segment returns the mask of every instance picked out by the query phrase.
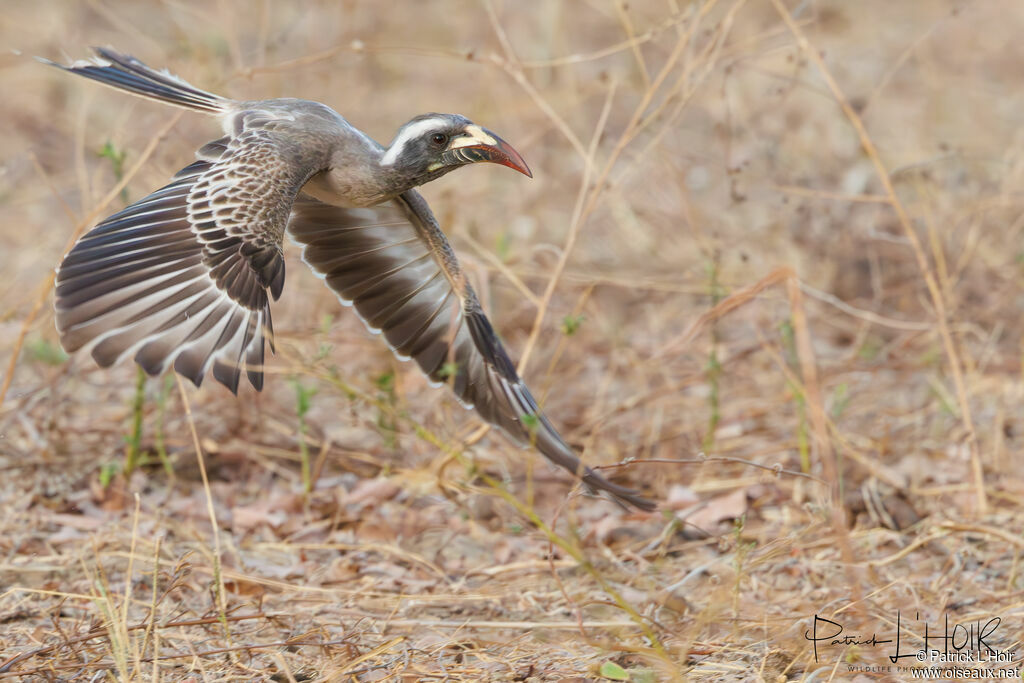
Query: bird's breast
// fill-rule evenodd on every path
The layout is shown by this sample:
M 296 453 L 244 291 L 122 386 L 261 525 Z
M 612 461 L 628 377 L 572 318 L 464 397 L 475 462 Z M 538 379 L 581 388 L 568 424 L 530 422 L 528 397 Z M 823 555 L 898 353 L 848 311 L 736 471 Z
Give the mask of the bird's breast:
M 312 176 L 302 188 L 302 192 L 328 204 L 342 208 L 362 208 L 374 206 L 392 198 L 371 178 L 367 178 L 357 172 L 347 171 L 338 171 L 333 169 L 320 172 Z

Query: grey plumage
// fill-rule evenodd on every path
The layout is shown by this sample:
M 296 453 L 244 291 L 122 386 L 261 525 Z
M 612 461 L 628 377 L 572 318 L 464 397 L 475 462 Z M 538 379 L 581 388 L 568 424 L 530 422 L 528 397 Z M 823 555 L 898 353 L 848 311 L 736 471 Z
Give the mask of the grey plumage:
M 197 161 L 180 171 L 170 184 L 101 222 L 75 245 L 58 270 L 56 294 L 57 328 L 68 352 L 88 348 L 99 365 L 108 366 L 129 354 L 151 375 L 171 367 L 199 385 L 208 372 L 235 393 L 243 370 L 256 390 L 262 389 L 265 342 L 273 343 L 271 301 L 280 298 L 285 278 L 283 239 L 286 233 L 303 247 L 303 260 L 402 358 L 412 358 L 432 381 L 449 384 L 459 400 L 521 444 L 533 444 L 549 459 L 619 499 L 648 510 L 654 504 L 585 467 L 540 410 L 496 336 L 435 217 L 414 187 L 469 163 L 488 160 L 530 174 L 520 155 L 499 137 L 458 115 L 428 114 L 405 124 L 386 150 L 323 104 L 295 99 L 238 102 L 202 91 L 167 73 L 156 72 L 134 58 L 101 48 L 96 60 L 58 67 L 141 96 L 218 116 L 228 135 L 200 148 Z

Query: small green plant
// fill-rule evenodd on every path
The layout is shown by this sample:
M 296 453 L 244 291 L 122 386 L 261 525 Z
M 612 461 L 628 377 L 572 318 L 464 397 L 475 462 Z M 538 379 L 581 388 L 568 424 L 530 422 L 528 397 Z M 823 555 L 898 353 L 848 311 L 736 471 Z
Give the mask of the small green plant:
M 299 379 L 293 379 L 292 383 L 296 392 L 296 411 L 298 422 L 298 440 L 301 462 L 301 473 L 304 493 L 309 494 L 312 490 L 313 483 L 311 475 L 310 456 L 306 440 L 307 426 L 305 418 L 311 408 L 312 398 L 317 392 L 316 387 L 307 387 Z
M 705 453 L 709 453 L 713 450 L 716 431 L 721 419 L 720 406 L 720 378 L 722 367 L 719 361 L 717 351 L 717 344 L 713 343 L 705 370 L 708 376 L 709 388 L 708 402 L 709 406 L 709 417 L 707 430 L 702 445 L 702 449 Z
M 392 369 L 375 378 L 374 382 L 379 392 L 378 398 L 389 407 L 393 408 L 397 405 L 396 386 L 396 375 Z M 393 449 L 397 444 L 398 424 L 391 411 L 378 409 L 377 425 L 388 447 Z
M 655 670 L 650 668 L 634 668 L 629 670 L 630 678 L 631 683 L 657 683 L 658 678 Z
M 756 543 L 752 541 L 744 541 L 743 534 L 746 518 L 745 514 L 734 521 L 733 532 L 734 548 L 733 563 L 735 579 L 733 587 L 733 606 L 734 614 L 739 615 L 740 611 L 742 582 L 744 578 L 745 562 L 750 553 L 756 548 Z
M 720 403 L 720 381 L 722 368 L 718 355 L 718 348 L 720 341 L 720 337 L 716 319 L 712 321 L 710 327 L 711 345 L 707 364 L 705 368 L 708 380 L 709 390 L 708 398 L 709 408 L 708 426 L 702 444 L 702 450 L 706 453 L 711 453 L 714 449 L 715 432 L 721 420 Z M 716 250 L 712 259 L 707 263 L 708 287 L 712 308 L 725 296 L 725 291 L 719 280 L 719 265 L 720 253 Z
M 633 668 L 627 669 L 613 661 L 608 660 L 602 663 L 598 669 L 598 674 L 603 678 L 607 680 L 618 681 L 627 681 L 631 683 L 654 683 L 657 679 L 654 670 L 649 668 Z
M 807 412 L 806 398 L 801 388 L 790 381 L 789 388 L 793 392 L 798 424 L 796 436 L 801 465 L 801 471 L 807 473 L 811 470 L 810 455 L 809 422 Z M 794 329 L 791 322 L 788 320 L 781 322 L 779 327 L 785 359 L 787 363 L 795 372 L 799 372 Z
M 111 141 L 107 141 L 97 155 L 102 158 L 108 159 L 111 163 L 114 175 L 118 182 L 122 180 L 124 173 L 124 163 L 126 156 L 125 150 L 118 150 Z M 128 203 L 128 195 L 127 188 L 122 188 L 120 195 L 123 202 Z
M 31 358 L 35 361 L 49 365 L 55 366 L 63 364 L 68 358 L 68 356 L 59 345 L 55 344 L 48 340 L 43 338 L 39 338 L 29 343 L 26 350 Z
M 609 680 L 620 681 L 630 681 L 630 674 L 622 667 L 618 664 L 612 661 L 604 661 L 599 668 L 599 673 L 601 677 Z
M 313 362 L 320 362 L 329 358 L 334 348 L 332 344 L 325 342 L 318 343 L 317 351 L 313 358 Z
M 164 430 L 166 413 L 166 405 L 171 390 L 174 386 L 175 382 L 172 375 L 168 374 L 164 376 L 163 385 L 158 397 L 157 408 L 157 419 L 154 437 L 156 453 L 166 472 L 170 478 L 174 478 L 174 472 L 166 451 Z
M 878 337 L 869 334 L 865 338 L 857 352 L 859 358 L 866 361 L 872 361 L 876 359 L 881 352 L 883 347 L 882 341 Z
M 944 355 L 942 350 L 937 344 L 931 344 L 919 355 L 919 363 L 923 366 L 937 370 L 942 367 Z
M 323 315 L 320 320 L 319 331 L 319 336 L 323 338 L 318 344 L 316 353 L 312 362 L 320 362 L 329 358 L 334 347 L 327 339 L 330 328 L 333 323 L 334 316 L 328 313 Z
M 496 254 L 499 260 L 503 263 L 507 262 L 510 252 L 511 239 L 507 232 L 502 232 L 498 237 L 496 242 L 495 249 Z
M 929 379 L 929 394 L 937 400 L 942 413 L 948 416 L 958 417 L 959 412 L 956 403 L 955 397 L 951 394 L 944 384 L 942 380 L 932 375 Z
M 833 390 L 831 412 L 833 419 L 838 419 L 842 415 L 849 403 L 849 386 L 845 383 L 841 383 Z
M 576 315 L 568 315 L 563 318 L 561 329 L 564 335 L 571 336 L 577 332 L 584 321 L 586 317 L 582 314 Z
M 121 469 L 117 463 L 105 463 L 100 467 L 99 474 L 99 481 L 103 489 L 107 487 Z
M 535 434 L 540 424 L 539 417 L 535 414 L 525 414 L 520 417 L 523 424 L 533 436 Z
M 138 465 L 142 454 L 143 414 L 147 375 L 142 368 L 138 366 L 136 376 L 136 384 L 132 407 L 132 424 L 131 433 L 125 437 L 126 447 L 124 466 L 123 470 L 126 477 L 130 475 Z
M 446 380 L 453 377 L 457 374 L 458 367 L 457 363 L 453 361 L 450 361 L 443 364 L 437 374 L 441 379 Z
M 391 394 L 394 392 L 395 384 L 395 373 L 390 370 L 381 374 L 374 379 L 374 383 L 379 390 L 385 394 Z

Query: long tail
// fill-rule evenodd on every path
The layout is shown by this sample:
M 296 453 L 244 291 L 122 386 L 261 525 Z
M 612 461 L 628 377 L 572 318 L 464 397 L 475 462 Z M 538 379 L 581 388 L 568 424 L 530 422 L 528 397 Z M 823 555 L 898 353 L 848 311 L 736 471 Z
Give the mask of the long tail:
M 93 47 L 98 56 L 90 60 L 80 60 L 66 66 L 37 56 L 39 61 L 97 81 L 111 87 L 154 100 L 180 107 L 216 115 L 222 114 L 231 108 L 233 101 L 199 89 L 166 71 L 156 71 L 133 57 L 110 49 Z

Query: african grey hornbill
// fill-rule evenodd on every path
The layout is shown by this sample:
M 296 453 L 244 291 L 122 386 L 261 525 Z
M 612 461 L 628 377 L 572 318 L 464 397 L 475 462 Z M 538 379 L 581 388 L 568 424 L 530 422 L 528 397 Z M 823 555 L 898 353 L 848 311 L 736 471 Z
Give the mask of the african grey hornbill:
M 273 346 L 270 301 L 280 297 L 286 273 L 282 249 L 285 233 L 303 246 L 302 258 L 345 303 L 352 306 L 370 329 L 381 333 L 397 356 L 414 359 L 431 381 L 448 383 L 460 401 L 521 444 L 531 443 L 551 461 L 580 476 L 585 483 L 643 509 L 653 509 L 653 503 L 585 468 L 542 413 L 497 338 L 436 219 L 415 187 L 479 160 L 497 163 L 532 176 L 521 155 L 496 135 L 457 114 L 426 114 L 406 122 L 386 149 L 322 103 L 297 99 L 238 102 L 198 89 L 167 72 L 157 72 L 132 57 L 107 49 L 96 49 L 98 57 L 66 66 L 42 61 L 136 95 L 216 116 L 227 134 L 197 150 L 197 160 L 180 171 L 168 185 L 101 222 L 77 242 L 57 270 L 56 321 L 61 343 L 68 352 L 88 347 L 94 359 L 105 368 L 129 353 L 152 376 L 172 367 L 199 386 L 207 371 L 235 393 L 243 370 L 256 390 L 262 389 L 265 338 Z

